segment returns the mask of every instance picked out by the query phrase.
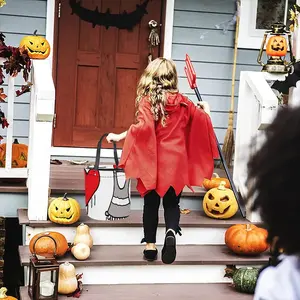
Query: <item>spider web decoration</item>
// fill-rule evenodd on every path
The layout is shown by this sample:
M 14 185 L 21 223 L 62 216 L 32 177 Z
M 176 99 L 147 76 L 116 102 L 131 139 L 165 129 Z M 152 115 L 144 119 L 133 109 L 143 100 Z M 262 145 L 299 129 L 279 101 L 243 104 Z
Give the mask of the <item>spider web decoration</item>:
M 81 1 L 75 0 L 69 0 L 69 4 L 72 9 L 72 14 L 76 14 L 80 19 L 92 24 L 94 29 L 96 25 L 101 26 L 105 26 L 107 30 L 110 27 L 116 27 L 122 29 L 132 30 L 135 25 L 139 23 L 145 14 L 148 14 L 147 10 L 146 10 L 149 0 L 145 0 L 141 5 L 136 5 L 136 10 L 129 13 L 125 11 L 121 14 L 111 14 L 109 9 L 104 13 L 99 12 L 98 5 L 94 10 L 90 10 L 81 6 Z

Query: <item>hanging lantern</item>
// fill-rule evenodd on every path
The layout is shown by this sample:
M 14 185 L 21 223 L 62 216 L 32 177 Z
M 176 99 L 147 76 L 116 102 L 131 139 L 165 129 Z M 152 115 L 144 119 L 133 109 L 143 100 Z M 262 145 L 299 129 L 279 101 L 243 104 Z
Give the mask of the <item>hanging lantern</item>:
M 263 67 L 262 71 L 265 71 L 271 73 L 288 73 L 292 64 L 295 62 L 292 52 L 291 37 L 291 33 L 285 30 L 285 25 L 282 23 L 276 23 L 271 26 L 271 30 L 266 31 L 264 35 L 263 41 L 259 53 L 257 61 Z M 268 37 L 268 41 L 266 47 L 266 53 L 268 57 L 267 63 L 265 65 L 262 61 L 262 56 L 266 42 Z M 288 46 L 290 50 L 290 61 L 286 61 L 286 56 L 288 52 Z
M 59 265 L 55 258 L 57 245 L 55 240 L 50 236 L 40 236 L 35 242 L 33 247 L 34 253 L 30 259 L 29 272 L 29 276 L 28 293 L 31 300 L 58 300 L 58 285 Z M 37 241 L 42 238 L 51 238 L 55 246 L 53 257 L 42 258 L 35 254 L 35 245 Z

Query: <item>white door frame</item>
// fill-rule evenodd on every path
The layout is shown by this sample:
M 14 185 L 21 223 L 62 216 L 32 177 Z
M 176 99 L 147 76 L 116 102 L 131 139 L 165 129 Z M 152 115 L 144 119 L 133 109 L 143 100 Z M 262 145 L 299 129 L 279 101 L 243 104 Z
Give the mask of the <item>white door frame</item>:
M 166 10 L 164 32 L 164 39 L 163 50 L 164 48 L 163 56 L 167 58 L 171 58 L 172 50 L 173 26 L 174 14 L 174 10 L 175 0 L 166 0 Z M 51 147 L 51 155 L 58 156 L 64 156 L 87 157 L 94 157 L 96 153 L 96 148 L 85 148 L 63 147 Z M 49 42 L 52 50 L 53 50 L 54 38 L 55 9 L 56 0 L 47 0 L 47 8 L 46 31 L 46 37 Z M 100 156 L 107 157 L 113 157 L 113 153 L 111 149 L 103 149 Z M 53 55 L 53 51 L 51 51 L 49 58 L 48 57 L 52 70 Z

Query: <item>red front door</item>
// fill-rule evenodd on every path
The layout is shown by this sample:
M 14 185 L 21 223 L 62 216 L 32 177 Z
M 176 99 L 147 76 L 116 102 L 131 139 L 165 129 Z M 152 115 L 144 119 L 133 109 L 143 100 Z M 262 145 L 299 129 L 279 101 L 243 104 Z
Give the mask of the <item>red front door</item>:
M 162 19 L 163 0 L 150 0 L 147 7 L 148 14 L 144 15 L 141 22 L 134 27 L 132 31 L 111 27 L 107 29 L 103 26 L 92 27 L 92 24 L 82 20 L 75 14 L 71 15 L 72 11 L 68 0 L 62 0 L 60 16 L 58 24 L 56 83 L 56 124 L 54 130 L 53 146 L 88 147 L 95 147 L 101 135 L 107 132 L 115 132 L 119 133 L 127 129 L 134 120 L 136 88 L 139 77 L 147 64 L 147 57 L 149 52 L 148 43 L 148 38 L 150 31 L 148 23 L 152 19 L 162 24 Z M 83 0 L 80 5 L 93 11 L 98 6 L 99 11 L 106 12 L 108 8 L 111 13 L 118 14 L 124 11 L 130 12 L 136 9 L 136 5 L 144 2 L 139 0 Z M 154 56 L 161 55 L 160 50 L 156 48 Z

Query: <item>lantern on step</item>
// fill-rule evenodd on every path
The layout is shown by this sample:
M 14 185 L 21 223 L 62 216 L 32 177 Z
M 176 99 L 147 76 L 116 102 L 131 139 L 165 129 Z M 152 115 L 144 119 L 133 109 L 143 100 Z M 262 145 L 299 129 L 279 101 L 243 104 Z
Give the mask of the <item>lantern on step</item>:
M 36 255 L 35 251 L 30 259 L 29 272 L 29 276 L 28 293 L 31 300 L 58 300 L 58 285 L 59 265 L 55 258 L 57 245 L 55 240 L 50 236 L 46 236 L 53 241 L 55 245 L 55 249 L 52 257 L 41 257 Z M 36 240 L 34 244 L 33 249 L 35 249 L 35 245 L 37 241 L 41 238 L 45 238 L 43 235 Z
M 294 58 L 292 52 L 291 37 L 291 33 L 285 30 L 285 25 L 282 23 L 276 23 L 271 26 L 271 30 L 265 32 L 261 47 L 258 55 L 257 62 L 263 67 L 262 71 L 265 71 L 271 73 L 288 73 L 292 64 L 294 63 Z M 262 61 L 262 57 L 264 49 L 266 45 L 266 54 L 268 58 L 266 65 Z M 288 51 L 288 46 L 290 50 L 290 60 L 287 62 L 286 58 Z

